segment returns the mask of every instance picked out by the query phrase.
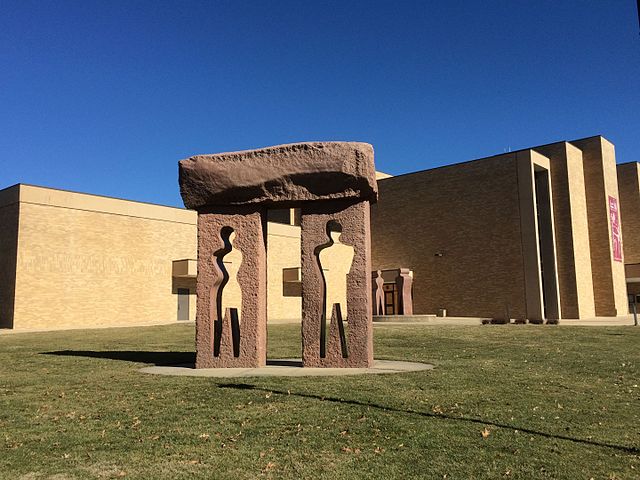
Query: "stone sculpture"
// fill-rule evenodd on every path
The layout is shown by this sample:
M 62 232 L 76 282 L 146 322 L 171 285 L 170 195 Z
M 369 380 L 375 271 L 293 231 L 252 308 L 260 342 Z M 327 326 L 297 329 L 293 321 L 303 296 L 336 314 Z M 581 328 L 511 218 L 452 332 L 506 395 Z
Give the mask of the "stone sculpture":
M 342 303 L 343 297 L 342 292 L 346 292 L 346 280 L 351 268 L 354 255 L 354 248 L 344 244 L 340 241 L 342 228 L 337 221 L 328 221 L 327 228 L 328 242 L 316 248 L 316 255 L 323 280 L 323 295 L 324 299 L 320 329 L 320 355 L 323 359 L 326 355 L 326 320 L 331 319 L 330 338 L 335 339 L 334 330 L 338 329 L 340 352 L 343 357 L 348 357 L 348 350 L 344 323 L 342 315 L 343 307 Z
M 400 268 L 397 280 L 398 289 L 400 293 L 400 308 L 403 315 L 413 315 L 413 309 L 412 286 L 413 278 L 410 269 L 406 268 Z
M 384 285 L 384 281 L 381 270 L 377 270 L 377 275 L 375 279 L 376 284 L 375 299 L 375 309 L 376 315 L 385 315 L 385 310 L 384 291 L 383 287 Z
M 393 269 L 379 270 L 372 272 L 372 278 L 376 285 L 371 294 L 374 307 L 373 315 L 386 315 L 390 313 L 392 315 L 413 315 L 413 294 L 412 290 L 413 274 L 411 270 L 407 268 L 397 268 Z M 385 278 L 390 287 L 388 292 L 384 290 L 385 282 Z M 385 297 L 392 294 L 391 298 Z M 387 307 L 391 307 L 389 311 Z
M 262 366 L 266 365 L 266 301 L 266 251 L 263 226 L 265 211 L 251 206 L 211 207 L 198 210 L 198 260 L 196 330 L 196 368 Z M 223 308 L 225 298 L 224 289 L 229 277 L 223 262 L 226 256 L 223 252 L 237 249 L 242 255 L 242 262 L 239 266 L 236 278 L 242 293 L 242 301 L 239 309 Z M 223 238 L 230 228 L 235 234 L 232 246 L 229 237 Z M 237 316 L 238 330 L 234 334 L 235 322 Z
M 179 162 L 180 188 L 185 207 L 198 210 L 198 260 L 196 338 L 196 368 L 225 367 L 258 367 L 266 365 L 266 256 L 265 237 L 267 208 L 301 208 L 302 278 L 302 328 L 303 366 L 336 367 L 371 367 L 373 363 L 371 298 L 369 203 L 378 200 L 372 145 L 352 142 L 313 142 L 278 146 L 249 151 L 195 156 Z M 353 252 L 351 265 L 333 266 L 341 270 L 346 282 L 346 323 L 342 306 L 328 289 L 321 266 L 332 262 L 323 252 L 332 248 L 346 248 Z M 230 269 L 224 260 L 235 251 L 237 259 L 229 265 L 237 269 L 237 280 L 242 298 L 240 307 L 225 304 L 225 290 L 228 286 Z

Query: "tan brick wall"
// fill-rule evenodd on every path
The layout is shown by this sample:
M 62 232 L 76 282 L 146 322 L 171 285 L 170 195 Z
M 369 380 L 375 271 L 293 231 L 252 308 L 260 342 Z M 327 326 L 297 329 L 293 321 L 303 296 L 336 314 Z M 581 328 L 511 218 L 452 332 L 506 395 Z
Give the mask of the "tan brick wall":
M 640 164 L 634 162 L 618 165 L 617 168 L 617 173 L 620 201 L 621 218 L 623 223 L 622 229 L 623 235 L 624 258 L 626 264 L 635 264 L 640 263 Z
M 195 290 L 196 278 L 172 278 L 172 260 L 196 259 L 197 214 L 191 211 L 31 186 L 22 185 L 22 196 L 16 189 L 14 210 L 0 208 L 1 242 L 4 247 L 10 238 L 18 239 L 18 205 L 20 209 L 19 253 L 3 247 L 0 260 L 14 264 L 14 268 L 3 268 L 2 292 L 10 301 L 3 301 L 3 316 L 8 324 L 14 316 L 7 307 L 13 304 L 11 272 L 18 271 L 18 290 L 16 296 L 15 329 L 44 329 L 153 324 L 177 321 L 178 288 L 189 288 L 193 293 L 190 298 L 190 319 L 195 321 L 196 305 Z M 268 223 L 268 318 L 272 323 L 301 321 L 301 296 L 283 289 L 283 268 L 300 267 L 300 226 Z M 15 220 L 15 235 L 11 235 L 11 220 Z
M 300 253 L 300 226 L 269 222 L 267 226 L 267 317 L 269 322 L 278 323 L 301 322 L 301 294 L 294 289 L 285 288 L 283 281 L 283 269 L 300 267 L 301 262 Z M 223 291 L 224 303 L 240 304 L 240 297 L 239 293 Z
M 556 245 L 561 313 L 561 318 L 586 318 L 595 316 L 589 240 L 588 231 L 582 153 L 579 149 L 566 142 L 539 147 L 535 149 L 549 158 L 552 188 Z
M 608 208 L 608 196 L 616 197 L 619 201 L 614 145 L 602 137 L 598 136 L 570 142 L 582 150 L 591 254 L 591 260 L 596 316 L 613 316 L 626 314 L 627 304 L 624 263 L 613 260 L 611 230 Z M 624 227 L 621 232 L 624 236 Z
M 13 187 L 0 191 L 0 328 L 11 328 L 13 325 L 13 317 L 16 267 L 16 260 L 19 214 L 19 186 Z
M 195 321 L 196 313 L 196 278 L 189 278 L 177 277 L 172 279 L 172 293 L 175 299 L 176 305 L 176 316 L 173 320 L 177 319 L 177 305 L 178 299 L 177 297 L 178 293 L 178 289 L 189 289 L 190 292 L 189 297 L 189 321 Z
M 269 223 L 267 241 L 267 288 L 268 294 L 267 314 L 269 323 L 277 323 L 301 320 L 301 296 L 297 292 L 285 291 L 283 285 L 283 269 L 300 267 L 301 263 L 300 250 L 300 227 L 275 223 Z
M 541 217 L 537 210 L 537 204 L 544 202 L 536 200 L 536 185 L 534 171 L 535 166 L 541 164 L 544 169 L 549 170 L 548 159 L 531 150 L 515 152 L 516 158 L 519 200 L 520 227 L 522 251 L 522 266 L 524 277 L 526 313 L 526 318 L 539 321 L 545 318 L 543 298 L 543 283 L 540 269 L 541 259 L 541 240 L 538 234 L 539 230 L 539 221 Z M 555 267 L 552 263 L 548 273 L 545 267 L 545 274 L 551 277 L 551 284 L 555 284 Z M 557 289 L 554 289 L 555 295 L 551 298 L 556 300 L 553 318 L 557 318 L 556 312 L 557 308 Z M 548 217 L 548 211 L 543 204 L 540 211 L 545 211 Z M 552 260 L 555 255 L 551 247 L 550 257 Z M 550 182 L 547 177 L 547 187 Z
M 196 257 L 196 216 L 194 212 L 110 199 L 106 199 L 36 188 L 21 198 L 18 262 L 14 327 L 18 329 L 38 329 L 130 325 L 165 323 L 177 320 L 177 296 L 173 293 L 182 280 L 172 281 L 172 260 Z M 104 211 L 86 210 L 76 207 L 92 205 Z M 191 300 L 192 319 L 195 313 L 195 294 Z
M 288 288 L 283 285 L 283 269 L 301 267 L 301 248 L 300 237 L 301 231 L 299 226 L 287 225 L 275 223 L 268 223 L 267 265 L 268 273 L 267 277 L 268 293 L 268 321 L 272 323 L 301 322 L 301 295 L 295 288 Z M 326 280 L 331 287 L 331 291 L 335 294 L 334 301 L 341 303 L 346 310 L 346 278 L 339 275 L 333 268 L 323 268 Z M 344 263 L 348 260 L 339 253 L 335 253 L 335 248 L 332 252 L 332 257 L 339 263 Z
M 446 308 L 450 316 L 504 317 L 507 303 L 512 317 L 525 317 L 526 313 L 516 154 L 510 153 L 476 161 L 384 179 L 378 182 L 380 192 L 379 203 L 371 207 L 373 269 L 409 268 L 414 271 L 414 313 L 419 314 L 435 313 L 438 308 Z

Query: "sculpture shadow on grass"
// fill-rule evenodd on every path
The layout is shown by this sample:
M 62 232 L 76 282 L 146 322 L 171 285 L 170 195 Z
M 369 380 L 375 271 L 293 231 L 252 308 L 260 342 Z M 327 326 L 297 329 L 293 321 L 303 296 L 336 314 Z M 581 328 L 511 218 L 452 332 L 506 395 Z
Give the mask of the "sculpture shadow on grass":
M 159 366 L 176 366 L 188 368 L 194 368 L 195 364 L 195 352 L 174 352 L 152 351 L 90 351 L 62 350 L 61 351 L 41 352 L 41 354 L 46 355 L 64 356 L 94 358 L 114 360 L 136 363 L 144 363 Z M 272 359 L 267 361 L 267 366 L 302 367 L 302 361 L 298 359 Z
M 259 391 L 286 396 L 296 396 L 309 399 L 377 409 L 384 411 L 435 419 L 464 422 L 486 426 L 491 426 L 543 437 L 545 438 L 561 440 L 582 444 L 612 449 L 635 455 L 640 454 L 640 448 L 633 446 L 619 445 L 587 439 L 571 437 L 566 435 L 548 432 L 477 418 L 449 415 L 442 413 L 427 412 L 405 408 L 401 408 L 341 398 L 337 398 L 309 393 L 297 393 L 290 390 L 277 390 L 244 383 L 218 384 L 218 388 Z
M 195 352 L 177 352 L 155 351 L 89 351 L 67 350 L 60 351 L 42 352 L 42 354 L 47 355 L 78 357 L 94 358 L 124 361 L 135 363 L 144 363 L 159 366 L 183 366 L 193 367 L 195 363 Z

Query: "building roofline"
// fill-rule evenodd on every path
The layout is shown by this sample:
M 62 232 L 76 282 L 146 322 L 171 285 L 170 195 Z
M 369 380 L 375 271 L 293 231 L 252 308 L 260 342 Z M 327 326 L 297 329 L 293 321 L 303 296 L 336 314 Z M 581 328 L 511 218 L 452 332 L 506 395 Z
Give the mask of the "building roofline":
M 560 144 L 568 144 L 579 149 L 573 142 L 577 142 L 587 140 L 594 138 L 602 138 L 608 141 L 603 135 L 594 135 L 570 141 L 564 140 L 534 146 L 488 156 L 440 166 L 418 170 L 413 172 L 408 172 L 400 174 L 387 178 L 379 179 L 378 182 L 384 182 L 405 176 L 417 174 L 453 167 L 464 165 L 472 163 L 491 159 L 502 156 L 521 153 L 530 150 L 534 150 Z M 542 155 L 540 152 L 535 152 Z
M 65 208 L 70 210 L 91 212 L 152 220 L 191 224 L 195 225 L 197 221 L 197 215 L 195 211 L 182 208 L 123 199 L 119 198 L 27 184 L 19 183 L 0 191 L 0 201 L 3 206 L 18 203 L 22 205 L 38 205 L 55 208 Z
M 185 211 L 183 210 L 189 210 L 183 207 L 176 207 L 157 203 L 142 201 L 128 199 L 119 197 L 83 192 L 59 188 L 40 185 L 25 183 L 20 182 L 4 188 L 0 189 L 0 193 L 14 188 L 18 188 L 22 186 L 39 189 L 56 191 L 74 194 L 83 195 L 94 197 L 127 202 L 148 205 L 158 207 L 175 209 Z
M 0 208 L 19 203 L 19 196 L 20 184 L 15 184 L 11 186 L 0 190 Z

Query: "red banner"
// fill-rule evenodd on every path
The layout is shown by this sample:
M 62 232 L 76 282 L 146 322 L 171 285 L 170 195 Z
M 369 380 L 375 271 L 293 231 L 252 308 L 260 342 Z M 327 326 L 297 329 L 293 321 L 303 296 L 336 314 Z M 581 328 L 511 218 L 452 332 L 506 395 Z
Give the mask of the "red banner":
M 608 197 L 609 209 L 609 214 L 611 227 L 612 241 L 612 252 L 614 261 L 623 262 L 622 238 L 620 230 L 620 218 L 617 198 L 610 196 Z

